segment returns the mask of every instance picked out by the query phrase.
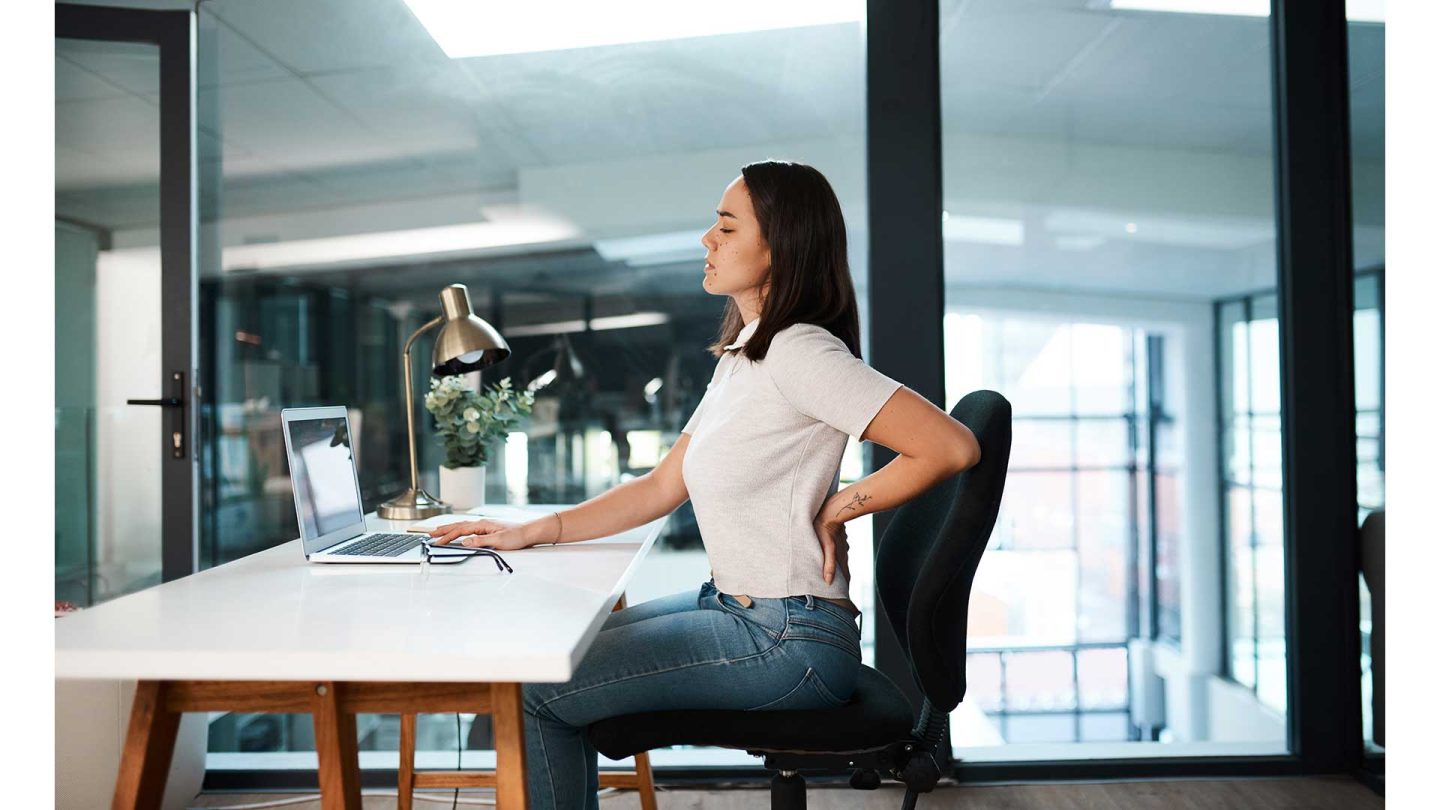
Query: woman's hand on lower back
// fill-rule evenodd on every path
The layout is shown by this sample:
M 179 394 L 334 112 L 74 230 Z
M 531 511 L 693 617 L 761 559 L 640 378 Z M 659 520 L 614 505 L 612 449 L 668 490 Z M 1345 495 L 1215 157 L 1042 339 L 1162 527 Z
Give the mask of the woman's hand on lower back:
M 815 521 L 815 530 L 823 551 L 822 575 L 828 585 L 833 583 L 837 565 L 845 578 L 849 582 L 848 553 L 848 543 L 843 522 L 833 523 L 821 519 Z

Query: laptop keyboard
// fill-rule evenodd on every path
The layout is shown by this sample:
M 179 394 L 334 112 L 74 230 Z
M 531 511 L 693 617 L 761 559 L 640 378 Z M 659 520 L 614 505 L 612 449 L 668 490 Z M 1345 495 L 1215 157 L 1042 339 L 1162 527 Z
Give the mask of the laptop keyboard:
M 372 556 L 396 557 L 420 545 L 423 537 L 410 532 L 402 534 L 375 534 L 332 553 L 339 555 Z

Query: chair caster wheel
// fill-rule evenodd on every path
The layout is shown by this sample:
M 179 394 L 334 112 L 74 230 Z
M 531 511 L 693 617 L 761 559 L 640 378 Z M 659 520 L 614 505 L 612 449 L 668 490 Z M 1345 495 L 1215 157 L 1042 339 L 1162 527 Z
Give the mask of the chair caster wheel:
M 853 789 L 862 790 L 877 790 L 881 785 L 881 778 L 878 771 L 870 769 L 857 769 L 852 772 L 849 781 L 850 785 Z

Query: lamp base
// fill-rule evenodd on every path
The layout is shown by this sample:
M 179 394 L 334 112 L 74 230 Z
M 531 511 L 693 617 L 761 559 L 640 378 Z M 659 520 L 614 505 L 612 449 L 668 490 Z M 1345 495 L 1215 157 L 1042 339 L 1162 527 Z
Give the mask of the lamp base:
M 448 513 L 452 510 L 448 504 L 430 495 L 422 489 L 409 489 L 377 507 L 377 516 L 383 519 L 396 520 L 417 520 Z

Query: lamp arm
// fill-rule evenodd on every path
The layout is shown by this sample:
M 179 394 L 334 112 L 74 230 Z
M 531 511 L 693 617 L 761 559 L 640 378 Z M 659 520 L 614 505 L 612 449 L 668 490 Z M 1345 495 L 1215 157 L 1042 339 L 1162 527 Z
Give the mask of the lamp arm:
M 415 341 L 424 333 L 442 323 L 444 319 L 443 314 L 431 320 L 415 331 L 405 343 L 403 351 L 403 375 L 405 382 L 407 429 L 409 444 L 411 490 L 419 492 L 418 475 L 418 468 L 414 419 L 413 390 L 411 355 L 411 349 Z

